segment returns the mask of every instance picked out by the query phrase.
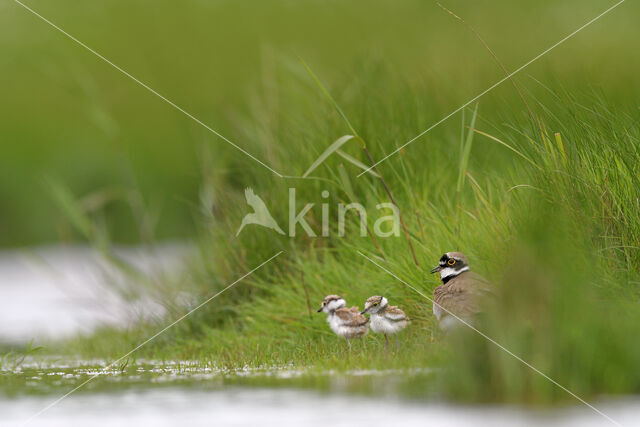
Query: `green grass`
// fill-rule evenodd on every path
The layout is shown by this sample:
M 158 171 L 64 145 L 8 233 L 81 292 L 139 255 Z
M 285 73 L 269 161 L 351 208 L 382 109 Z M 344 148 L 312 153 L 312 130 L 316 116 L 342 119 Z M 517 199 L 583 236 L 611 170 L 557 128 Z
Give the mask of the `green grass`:
M 314 0 L 299 4 L 290 1 L 244 2 L 184 0 L 178 9 L 174 4 L 156 4 L 150 13 L 148 1 L 110 0 L 98 8 L 66 0 L 55 3 L 33 0 L 29 6 L 244 148 L 287 175 L 301 174 L 312 164 L 277 152 L 294 141 L 322 149 L 347 131 L 330 126 L 313 129 L 306 124 L 314 116 L 326 114 L 317 91 L 296 58 L 301 56 L 327 85 L 357 130 L 368 140 L 374 136 L 388 148 L 409 139 L 504 76 L 488 52 L 463 25 L 433 3 L 416 0 L 327 2 Z M 64 181 L 78 197 L 94 196 L 93 214 L 102 217 L 111 237 L 122 244 L 159 239 L 194 237 L 193 213 L 202 185 L 203 149 L 217 153 L 212 165 L 222 180 L 249 181 L 245 171 L 256 166 L 232 148 L 16 4 L 6 4 L 0 17 L 0 46 L 3 50 L 0 116 L 0 246 L 19 246 L 80 238 L 62 214 L 58 213 L 48 191 L 49 179 Z M 614 102 L 633 103 L 639 87 L 635 75 L 640 63 L 637 54 L 636 3 L 627 2 L 523 71 L 517 78 L 528 88 L 535 86 L 528 74 L 556 89 L 563 86 L 582 94 L 591 85 L 610 95 Z M 454 0 L 443 3 L 476 28 L 509 70 L 514 70 L 610 6 L 604 0 L 522 1 L 511 4 L 495 0 L 478 4 Z M 507 82 L 483 99 L 480 112 L 500 125 L 508 118 L 509 101 L 519 101 Z M 442 141 L 442 133 L 432 132 L 418 144 Z M 144 212 L 150 233 L 139 231 L 138 218 Z M 280 96 L 284 85 L 288 91 L 302 91 L 293 99 Z M 442 125 L 453 133 L 456 126 L 453 120 Z M 380 126 L 363 125 L 363 121 L 378 120 Z M 408 83 L 404 94 L 397 82 Z M 421 154 L 414 146 L 408 154 Z
M 361 147 L 365 145 L 373 160 L 382 158 L 503 76 L 489 54 L 464 27 L 437 8 L 409 1 L 392 14 L 391 29 L 403 18 L 403 37 L 373 23 L 390 13 L 388 4 L 377 3 L 368 22 L 355 3 L 335 5 L 337 14 L 319 21 L 343 23 L 343 34 L 321 32 L 324 48 L 312 54 L 303 46 L 298 51 L 316 77 L 289 51 L 266 50 L 249 102 L 220 129 L 282 174 L 300 177 L 314 165 L 307 179 L 283 179 L 222 144 L 198 143 L 198 198 L 193 184 L 183 195 L 191 206 L 198 252 L 181 282 L 167 285 L 162 300 L 171 311 L 167 318 L 124 331 L 108 330 L 49 347 L 49 351 L 115 359 L 186 311 L 174 303 L 179 291 L 190 292 L 202 301 L 282 249 L 284 254 L 141 349 L 140 356 L 162 359 L 194 359 L 229 367 L 279 365 L 325 369 L 438 367 L 439 390 L 451 397 L 474 401 L 553 402 L 571 400 L 570 396 L 490 343 L 471 333 L 443 338 L 431 313 L 431 303 L 359 255 L 360 250 L 429 296 L 439 281 L 428 273 L 444 251 L 461 250 L 469 257 L 472 268 L 499 286 L 500 297 L 478 328 L 581 397 L 640 391 L 640 344 L 636 344 L 640 326 L 640 208 L 638 201 L 640 166 L 638 88 L 632 70 L 640 58 L 623 49 L 634 45 L 638 32 L 629 21 L 634 4 L 588 29 L 515 78 L 541 127 L 534 124 L 518 95 L 507 82 L 377 167 L 377 173 L 356 177 L 371 161 Z M 475 27 L 510 70 L 521 64 L 605 8 L 598 1 L 580 5 L 580 17 L 532 2 L 478 6 L 447 4 Z M 414 321 L 399 337 L 402 350 L 396 355 L 384 354 L 382 338 L 371 335 L 349 348 L 331 333 L 323 315 L 314 312 L 325 294 L 342 294 L 350 305 L 362 305 L 366 298 L 379 293 L 403 308 Z M 236 238 L 235 232 L 247 210 L 243 188 L 252 187 L 282 226 L 288 223 L 288 187 L 296 187 L 299 203 L 316 203 L 306 219 L 319 235 L 322 203 L 330 203 L 330 236 L 308 238 L 299 227 L 294 239 L 251 225 Z M 385 184 L 398 205 L 409 234 L 390 238 L 359 237 L 359 219 L 350 215 L 345 238 L 337 237 L 337 203 L 359 202 L 368 208 L 370 228 L 379 214 L 376 204 L 391 201 Z M 107 254 L 114 231 L 107 211 L 88 209 L 86 200 L 74 200 L 61 189 L 56 193 L 72 225 Z M 287 10 L 301 18 L 285 31 L 312 21 L 308 14 L 328 10 L 312 2 L 312 12 Z M 357 40 L 380 41 L 379 52 L 368 52 Z M 557 19 L 543 28 L 535 17 Z M 359 137 L 332 145 L 348 133 Z M 197 107 L 202 95 L 186 98 Z M 343 47 L 326 52 L 331 41 Z M 508 44 L 517 37 L 523 45 Z
M 460 139 L 452 134 L 441 143 L 413 149 L 430 153 L 419 160 L 405 153 L 379 167 L 403 213 L 418 260 L 416 267 L 404 236 L 376 239 L 389 269 L 428 296 L 438 281 L 427 273 L 444 251 L 459 249 L 468 254 L 474 269 L 491 279 L 501 288 L 501 297 L 481 327 L 485 333 L 580 396 L 638 392 L 640 377 L 635 375 L 640 347 L 628 338 L 638 334 L 639 235 L 640 227 L 633 191 L 639 183 L 638 132 L 632 110 L 614 111 L 606 101 L 590 98 L 580 102 L 567 95 L 554 106 L 554 117 L 541 113 L 546 135 L 542 141 L 525 119 L 503 126 L 490 123 L 479 106 L 475 127 L 509 145 L 512 151 L 479 134 L 467 130 L 474 112 L 462 126 L 463 151 L 470 149 L 469 165 L 459 161 Z M 284 365 L 329 369 L 442 367 L 440 391 L 464 400 L 531 402 L 564 401 L 572 397 L 473 332 L 447 341 L 441 334 L 431 313 L 431 303 L 357 254 L 359 250 L 380 262 L 379 253 L 369 237 L 360 237 L 358 219 L 348 221 L 346 238 L 337 238 L 337 223 L 333 223 L 329 238 L 284 237 L 255 226 L 234 239 L 235 229 L 245 212 L 241 189 L 220 193 L 220 208 L 201 225 L 200 254 L 181 286 L 204 299 L 280 250 L 286 253 L 140 350 L 142 355 L 170 359 L 197 359 L 231 367 Z M 369 335 L 349 352 L 346 344 L 331 333 L 322 314 L 314 313 L 323 296 L 339 292 L 350 304 L 361 305 L 368 296 L 382 294 L 405 309 L 414 322 L 400 337 L 401 352 L 390 357 L 384 352 L 382 338 Z M 377 177 L 354 178 L 360 169 L 345 163 L 351 188 L 347 191 L 339 177 L 340 158 L 331 155 L 313 175 L 331 180 L 297 180 L 298 199 L 321 203 L 320 191 L 329 188 L 332 201 L 351 202 L 354 194 L 373 213 L 378 202 L 389 200 Z M 128 332 L 104 331 L 87 340 L 75 340 L 69 349 L 87 355 L 118 356 L 159 329 L 160 324 L 141 327 Z M 286 190 L 291 183 L 254 168 L 258 178 L 250 184 L 261 195 L 281 224 L 285 224 L 287 211 Z M 302 164 L 311 164 L 318 153 L 307 145 L 290 145 L 283 155 L 309 159 Z M 320 226 L 318 207 L 306 217 L 317 232 Z M 176 318 L 185 311 L 178 308 L 168 318 Z M 346 148 L 357 157 L 359 146 Z M 381 148 L 368 142 L 373 153 Z M 335 136 L 341 132 L 337 119 Z

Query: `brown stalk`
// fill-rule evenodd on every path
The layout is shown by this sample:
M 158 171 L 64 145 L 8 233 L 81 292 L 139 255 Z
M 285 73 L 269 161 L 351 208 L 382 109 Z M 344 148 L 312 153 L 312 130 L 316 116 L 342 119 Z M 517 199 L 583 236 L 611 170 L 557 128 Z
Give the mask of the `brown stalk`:
M 379 253 L 382 258 L 386 261 L 386 258 L 373 234 L 368 226 L 364 221 L 361 216 L 359 212 L 358 213 L 358 217 L 359 217 L 361 222 L 365 225 L 367 232 L 375 246 Z
M 368 225 L 364 220 L 360 214 L 361 213 L 357 212 L 358 217 L 360 221 L 365 227 L 369 236 L 381 257 L 383 259 L 386 261 L 386 258 L 374 235 Z
M 360 212 L 356 210 L 359 219 L 362 225 L 364 225 L 366 229 L 368 234 L 381 257 L 383 259 L 386 261 L 386 258 L 378 243 L 370 229 L 360 214 Z M 351 199 L 355 199 L 355 195 L 351 195 L 352 191 L 347 191 L 343 189 L 348 201 L 349 199 L 352 202 L 357 202 L 357 200 L 353 200 Z M 344 168 L 343 164 L 339 164 L 339 168 Z
M 415 213 L 416 214 L 416 218 L 420 229 L 420 236 L 423 243 L 424 243 L 424 231 L 420 217 L 420 213 L 417 209 Z
M 542 129 L 539 121 L 537 120 L 529 106 L 524 96 L 509 72 L 496 55 L 476 30 L 462 18 L 444 6 L 439 2 L 435 2 L 438 6 L 451 15 L 462 22 L 470 30 L 489 52 L 499 66 L 507 76 L 521 99 L 527 110 L 533 123 L 537 127 L 541 137 L 544 140 Z
M 398 212 L 399 219 L 403 228 L 411 253 L 416 266 L 419 266 L 419 264 L 412 245 L 409 234 L 401 214 L 400 209 L 394 199 L 382 175 L 375 166 L 376 163 L 367 149 L 365 145 L 362 146 L 363 150 L 369 159 L 372 164 L 374 169 L 378 174 L 381 181 L 393 205 L 397 208 Z

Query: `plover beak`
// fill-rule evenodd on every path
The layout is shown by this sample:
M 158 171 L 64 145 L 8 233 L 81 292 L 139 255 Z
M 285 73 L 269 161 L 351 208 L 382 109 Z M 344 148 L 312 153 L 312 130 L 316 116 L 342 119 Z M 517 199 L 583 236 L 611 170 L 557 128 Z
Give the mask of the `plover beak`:
M 323 311 L 323 307 L 320 307 L 317 311 L 318 313 Z
M 439 264 L 438 266 L 434 268 L 429 272 L 432 274 L 433 274 L 442 270 L 442 268 Z
M 360 314 L 363 315 L 368 311 L 366 309 L 362 311 L 361 310 Z

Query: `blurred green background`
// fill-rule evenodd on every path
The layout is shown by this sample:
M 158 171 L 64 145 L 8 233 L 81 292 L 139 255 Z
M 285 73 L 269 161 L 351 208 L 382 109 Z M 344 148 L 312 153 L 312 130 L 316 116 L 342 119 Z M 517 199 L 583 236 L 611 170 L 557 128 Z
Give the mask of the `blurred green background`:
M 410 123 L 394 144 L 400 144 L 504 76 L 488 53 L 465 27 L 430 1 L 129 1 L 29 0 L 26 4 L 128 72 L 271 165 L 265 145 L 279 143 L 268 134 L 258 141 L 245 131 L 256 108 L 284 102 L 273 94 L 288 86 L 299 92 L 296 99 L 313 103 L 320 99 L 315 87 L 292 82 L 302 77 L 297 57 L 302 57 L 331 89 L 334 81 L 359 93 L 367 93 L 357 85 L 373 84 L 376 97 L 385 99 L 396 81 L 427 88 L 415 102 L 419 120 Z M 14 2 L 3 1 L 0 10 L 0 246 L 8 247 L 78 239 L 50 195 L 50 182 L 62 183 L 99 214 L 116 242 L 135 243 L 150 238 L 173 239 L 193 236 L 203 169 L 211 167 L 230 181 L 242 182 L 245 169 L 260 166 Z M 635 2 L 627 2 L 523 71 L 518 78 L 530 85 L 529 74 L 549 86 L 554 82 L 568 90 L 589 87 L 624 105 L 637 102 L 640 57 L 637 24 L 640 8 Z M 513 70 L 615 3 L 610 1 L 494 1 L 474 2 L 455 0 L 444 4 L 465 18 L 480 32 L 509 70 Z M 482 112 L 498 123 L 510 101 L 518 102 L 508 81 L 482 99 Z M 308 166 L 285 163 L 275 168 L 286 174 L 300 174 Z M 443 131 L 459 132 L 459 120 L 442 124 Z M 203 165 L 203 149 L 214 153 L 214 165 Z M 345 102 L 348 117 L 358 114 L 357 103 Z M 277 110 L 284 115 L 300 106 L 279 104 Z M 349 100 L 347 89 L 336 97 Z M 300 131 L 300 144 L 310 143 Z M 317 114 L 327 114 L 327 109 L 318 107 Z M 148 228 L 140 230 L 141 216 Z M 296 125 L 304 128 L 304 117 Z

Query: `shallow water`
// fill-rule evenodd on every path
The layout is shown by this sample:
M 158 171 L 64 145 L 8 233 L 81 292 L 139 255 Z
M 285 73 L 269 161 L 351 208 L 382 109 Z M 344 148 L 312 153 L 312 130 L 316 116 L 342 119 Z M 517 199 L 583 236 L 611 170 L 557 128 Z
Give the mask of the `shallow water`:
M 551 413 L 536 413 L 501 407 L 457 407 L 439 404 L 422 404 L 392 399 L 337 395 L 289 389 L 230 387 L 223 390 L 198 390 L 170 387 L 157 389 L 137 390 L 115 393 L 73 394 L 27 424 L 33 426 L 175 426 L 179 425 L 202 426 L 325 426 L 384 425 L 423 426 L 427 425 L 448 426 L 596 426 L 613 424 L 585 407 Z M 51 402 L 53 397 L 22 397 L 11 400 L 0 400 L 0 425 L 19 425 Z M 638 425 L 640 402 L 602 405 L 601 409 L 623 425 Z
M 137 298 L 125 298 L 123 289 L 129 290 L 133 289 L 127 277 L 92 248 L 81 246 L 52 246 L 40 248 L 0 252 L 0 344 L 24 344 L 33 340 L 37 343 L 43 339 L 58 339 L 81 333 L 89 333 L 100 325 L 128 326 L 144 318 L 160 316 L 165 313 L 164 307 L 156 302 L 149 293 L 137 292 Z M 120 248 L 115 250 L 115 255 L 126 261 L 150 278 L 161 278 L 178 272 L 182 268 L 183 258 L 189 247 L 181 244 L 167 244 L 149 248 Z
M 92 376 L 97 375 L 94 380 L 30 421 L 29 426 L 158 426 L 193 425 L 250 426 L 381 425 L 401 422 L 403 426 L 531 426 L 554 425 L 595 426 L 612 424 L 585 406 L 539 411 L 503 406 L 454 406 L 438 402 L 433 396 L 402 395 L 413 379 L 428 385 L 431 372 L 427 370 L 399 371 L 351 371 L 343 372 L 294 369 L 287 367 L 227 370 L 194 362 L 137 361 L 136 365 L 106 368 L 106 362 L 101 360 L 69 361 L 53 357 L 43 358 L 28 358 L 17 366 L 6 365 L 0 372 L 0 392 L 5 395 L 0 401 L 0 425 L 19 425 Z M 623 425 L 637 425 L 640 418 L 640 399 L 601 403 L 595 405 Z

